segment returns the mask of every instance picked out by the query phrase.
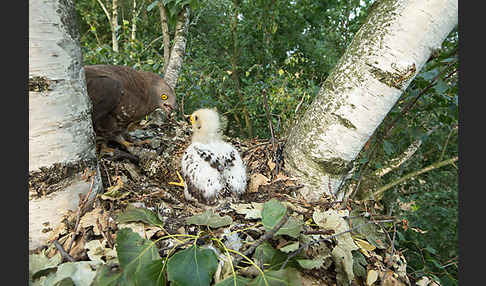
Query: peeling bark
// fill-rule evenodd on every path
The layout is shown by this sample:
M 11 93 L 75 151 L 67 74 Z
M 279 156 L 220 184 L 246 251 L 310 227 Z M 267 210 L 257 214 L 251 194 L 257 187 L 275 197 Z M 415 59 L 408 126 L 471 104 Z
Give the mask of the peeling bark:
M 305 187 L 301 189 L 302 196 L 310 201 L 318 200 L 323 194 L 336 196 L 339 200 L 345 196 L 339 189 L 340 183 L 349 170 L 353 161 L 369 138 L 409 84 L 424 65 L 432 52 L 438 48 L 449 33 L 457 24 L 458 5 L 457 0 L 385 0 L 376 2 L 366 22 L 357 33 L 350 45 L 332 72 L 323 84 L 314 102 L 290 132 L 284 153 L 286 167 L 290 174 L 300 178 Z
M 91 184 L 82 177 L 85 171 L 95 175 L 90 199 L 103 190 L 96 157 L 94 134 L 91 121 L 91 104 L 87 95 L 78 31 L 76 25 L 76 14 L 73 2 L 68 0 L 47 0 L 45 1 L 29 1 L 29 195 L 29 249 L 33 249 L 45 244 L 50 234 L 47 230 L 55 228 L 67 210 L 76 210 L 80 194 L 87 194 Z
M 181 11 L 178 16 L 175 30 L 174 43 L 170 55 L 170 60 L 167 67 L 165 72 L 164 77 L 169 86 L 175 89 L 185 53 L 187 38 L 186 40 L 189 23 L 189 15 L 190 9 L 186 5 Z

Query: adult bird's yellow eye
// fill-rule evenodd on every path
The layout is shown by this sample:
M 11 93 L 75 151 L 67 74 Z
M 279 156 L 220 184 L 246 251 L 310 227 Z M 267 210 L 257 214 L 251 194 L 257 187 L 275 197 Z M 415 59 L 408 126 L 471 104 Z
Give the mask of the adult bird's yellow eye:
M 167 100 L 167 98 L 168 98 L 166 94 L 162 94 L 161 97 L 162 100 Z

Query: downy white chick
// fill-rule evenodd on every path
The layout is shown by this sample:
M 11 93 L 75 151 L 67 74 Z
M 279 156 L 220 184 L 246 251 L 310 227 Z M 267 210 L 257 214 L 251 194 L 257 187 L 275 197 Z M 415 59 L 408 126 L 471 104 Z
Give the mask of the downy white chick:
M 245 192 L 247 184 L 246 168 L 237 150 L 230 144 L 222 140 L 220 133 L 220 121 L 218 113 L 212 109 L 199 109 L 193 113 L 190 117 L 193 132 L 192 141 L 186 150 L 182 158 L 181 166 L 184 183 L 184 194 L 186 199 L 191 200 L 195 200 L 203 204 L 214 205 L 219 197 L 229 194 L 233 194 L 240 195 Z

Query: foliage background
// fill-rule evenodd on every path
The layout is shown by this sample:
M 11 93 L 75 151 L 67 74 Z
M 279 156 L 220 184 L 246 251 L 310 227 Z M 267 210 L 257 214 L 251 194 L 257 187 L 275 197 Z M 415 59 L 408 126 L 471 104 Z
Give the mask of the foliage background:
M 226 132 L 230 136 L 253 138 L 270 138 L 270 133 L 264 111 L 262 92 L 266 92 L 277 137 L 284 137 L 295 119 L 304 112 L 317 94 L 321 85 L 341 56 L 372 8 L 373 0 L 337 0 L 323 1 L 301 0 L 216 0 L 212 1 L 193 1 L 185 56 L 176 91 L 180 103 L 184 101 L 184 113 L 188 114 L 200 107 L 215 107 L 229 119 Z M 458 155 L 458 68 L 457 51 L 459 42 L 458 31 L 454 30 L 442 45 L 442 49 L 435 51 L 426 65 L 382 123 L 361 153 L 359 159 L 361 166 L 352 179 L 358 181 L 361 174 L 378 169 L 404 151 L 414 140 L 423 139 L 422 145 L 415 155 L 398 169 L 384 176 L 379 183 L 383 185 L 439 161 Z M 457 285 L 458 255 L 457 243 L 458 169 L 456 165 L 450 165 L 421 175 L 394 187 L 386 192 L 383 201 L 386 213 L 408 219 L 409 230 L 398 230 L 395 247 L 404 253 L 408 262 L 409 272 L 417 278 L 425 274 L 434 276 L 445 285 Z M 134 18 L 133 0 L 119 0 L 118 37 L 120 49 L 118 53 L 113 52 L 111 46 L 111 30 L 105 14 L 96 0 L 76 1 L 84 64 L 97 64 L 106 63 L 132 66 L 139 69 L 161 73 L 164 67 L 162 33 L 158 8 L 155 1 L 139 0 Z M 163 0 L 172 10 L 188 1 Z M 137 25 L 136 40 L 130 40 L 131 29 L 134 19 Z M 175 24 L 175 12 L 171 13 L 169 25 L 172 32 Z M 406 107 L 419 96 L 411 109 L 405 112 Z M 107 8 L 111 8 L 110 1 L 104 1 Z M 427 135 L 429 129 L 435 130 Z M 433 79 L 440 73 L 438 80 Z

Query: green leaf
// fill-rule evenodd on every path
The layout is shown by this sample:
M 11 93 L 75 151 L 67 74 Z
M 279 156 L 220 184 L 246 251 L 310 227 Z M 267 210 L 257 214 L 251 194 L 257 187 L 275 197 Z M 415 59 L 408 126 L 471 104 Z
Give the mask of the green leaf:
M 432 80 L 439 72 L 438 68 L 435 68 L 431 70 L 426 72 L 421 73 L 420 76 L 421 76 L 426 80 Z
M 75 286 L 74 282 L 73 281 L 70 277 L 67 277 L 55 283 L 54 286 Z
M 298 238 L 302 229 L 304 222 L 293 217 L 289 217 L 288 221 L 274 234 L 277 235 L 288 235 L 294 238 Z
M 166 283 L 165 274 L 163 270 L 164 266 L 164 259 L 159 259 L 151 262 L 139 272 L 139 278 L 137 279 L 138 285 L 145 285 L 149 286 L 151 285 L 155 286 L 160 285 L 165 285 Z
M 29 255 L 29 276 L 33 278 L 41 271 L 53 268 L 60 264 L 62 262 L 62 258 L 59 252 L 51 258 L 48 258 L 45 254 L 45 250 L 44 250 L 39 254 L 35 254 Z
M 180 251 L 175 254 L 168 260 L 167 265 L 168 280 L 179 286 L 183 286 L 198 285 L 198 286 L 209 285 L 216 270 L 217 269 L 218 261 L 217 257 L 213 250 L 209 249 L 202 249 L 196 246 L 192 246 L 184 250 Z
M 138 208 L 131 206 L 129 206 L 126 211 L 117 216 L 117 222 L 120 223 L 125 223 L 130 222 L 139 221 L 152 225 L 160 227 L 164 226 L 163 225 L 163 223 L 154 212 L 145 208 Z
M 204 225 L 215 228 L 219 228 L 220 227 L 229 225 L 233 222 L 232 218 L 228 216 L 224 216 L 222 217 L 216 214 L 211 210 L 206 210 L 204 213 L 190 217 L 186 220 L 186 224 Z
M 79 261 L 77 262 L 67 262 L 59 265 L 56 272 L 50 274 L 46 277 L 42 277 L 37 281 L 35 281 L 33 285 L 57 285 L 61 286 L 74 285 L 91 285 L 96 274 L 92 267 L 96 264 L 89 261 Z
M 299 243 L 298 241 L 293 243 L 292 243 L 280 248 L 279 250 L 285 253 L 289 253 L 294 251 L 298 249 L 299 247 Z
M 272 199 L 264 204 L 262 212 L 262 222 L 266 230 L 270 230 L 274 228 L 278 223 L 283 218 L 287 211 L 286 207 L 276 199 L 272 198 Z
M 159 1 L 157 0 L 155 0 L 155 1 L 151 3 L 151 4 L 147 6 L 146 10 L 149 11 L 150 11 L 156 6 Z
M 263 264 L 269 265 L 268 269 L 278 269 L 284 262 L 287 258 L 287 254 L 273 248 L 268 242 L 264 242 L 264 243 L 257 247 L 253 256 L 253 261 L 259 261 L 263 260 Z M 290 266 L 296 266 L 295 259 L 291 259 L 288 264 Z
M 248 286 L 263 286 L 268 284 L 270 286 L 295 286 L 302 285 L 302 280 L 299 273 L 296 269 L 292 268 L 287 268 L 280 270 L 274 270 L 264 271 L 264 275 L 260 274 L 249 283 Z
M 449 87 L 446 82 L 441 79 L 439 79 L 434 87 L 435 91 L 439 94 L 444 94 L 446 90 L 447 91 Z
M 217 286 L 247 286 L 250 281 L 250 279 L 237 275 L 236 276 L 236 280 L 235 277 L 231 276 L 227 278 L 222 281 L 221 281 L 214 285 Z
M 324 263 L 324 258 L 320 257 L 316 259 L 297 259 L 298 264 L 303 268 L 306 269 L 316 269 L 321 267 Z
M 117 232 L 116 247 L 121 268 L 123 271 L 123 279 L 128 282 L 139 286 L 139 281 L 145 281 L 145 277 L 149 268 L 154 266 L 154 260 L 159 260 L 160 258 L 158 251 L 153 242 L 143 238 L 128 228 L 124 228 Z
M 383 143 L 383 147 L 386 154 L 389 155 L 393 154 L 394 151 L 393 144 L 386 140 L 384 140 Z
M 115 286 L 119 285 L 122 275 L 121 271 L 111 271 L 111 267 L 105 264 L 103 264 L 97 271 L 96 275 L 91 286 Z

